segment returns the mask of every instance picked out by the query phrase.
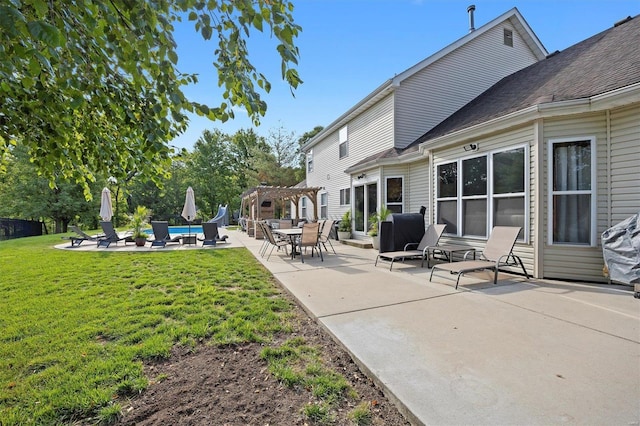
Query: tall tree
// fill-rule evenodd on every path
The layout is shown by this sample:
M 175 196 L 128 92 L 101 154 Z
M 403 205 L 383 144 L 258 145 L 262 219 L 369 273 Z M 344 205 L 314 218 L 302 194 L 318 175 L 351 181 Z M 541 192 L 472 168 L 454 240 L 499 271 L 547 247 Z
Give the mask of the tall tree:
M 62 178 L 81 184 L 87 198 L 91 193 L 89 185 L 98 175 L 113 176 L 120 180 L 134 170 L 160 182 L 160 172 L 169 165 L 171 150 L 168 143 L 187 128 L 187 113 L 193 112 L 211 119 L 224 121 L 234 116 L 232 107 L 241 105 L 257 124 L 267 107 L 261 95 L 270 91 L 270 82 L 250 62 L 246 39 L 266 26 L 277 40 L 283 78 L 294 90 L 301 81 L 296 69 L 299 52 L 294 42 L 301 28 L 292 19 L 293 4 L 287 0 L 261 0 L 247 1 L 149 0 L 143 1 L 3 0 L 0 6 L 0 136 L 0 159 L 5 158 L 10 146 L 23 145 L 39 171 L 54 185 Z M 183 87 L 197 82 L 197 75 L 181 73 L 177 68 L 178 60 L 173 32 L 185 17 L 205 40 L 217 39 L 214 62 L 218 83 L 225 90 L 220 104 L 210 106 L 191 101 L 183 93 Z
M 196 142 L 187 166 L 189 175 L 188 180 L 193 187 L 196 197 L 196 203 L 201 211 L 205 212 L 205 219 L 215 216 L 219 204 L 230 204 L 238 197 L 243 189 L 239 186 L 238 169 L 238 164 L 232 152 L 230 137 L 226 134 L 218 130 L 211 131 L 205 130 L 202 135 Z

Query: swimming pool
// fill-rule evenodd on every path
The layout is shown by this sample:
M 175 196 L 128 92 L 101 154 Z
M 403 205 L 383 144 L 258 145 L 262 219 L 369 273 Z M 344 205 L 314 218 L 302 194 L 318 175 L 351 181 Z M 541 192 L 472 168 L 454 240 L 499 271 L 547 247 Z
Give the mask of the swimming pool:
M 169 226 L 169 232 L 171 237 L 174 237 L 178 235 L 185 234 L 189 234 L 189 226 Z M 192 225 L 190 228 L 191 234 L 203 234 L 202 225 Z M 153 235 L 153 231 L 150 227 L 144 231 L 149 235 Z

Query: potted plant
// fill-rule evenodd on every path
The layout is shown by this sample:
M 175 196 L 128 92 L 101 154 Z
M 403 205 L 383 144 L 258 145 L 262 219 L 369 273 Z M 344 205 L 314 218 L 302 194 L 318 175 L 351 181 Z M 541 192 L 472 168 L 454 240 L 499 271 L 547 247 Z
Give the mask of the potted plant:
M 372 239 L 372 244 L 374 249 L 379 249 L 379 227 L 381 222 L 387 219 L 392 212 L 386 206 L 382 205 L 379 211 L 373 214 L 369 218 L 369 229 L 368 233 Z
M 338 226 L 338 239 L 342 241 L 350 238 L 352 230 L 351 211 L 347 210 L 343 215 L 341 220 Z
M 134 212 L 131 216 L 131 220 L 130 223 L 133 230 L 131 237 L 135 242 L 136 246 L 145 246 L 148 236 L 144 231 L 143 233 L 143 228 L 147 225 L 150 215 L 149 209 L 144 206 L 137 206 Z

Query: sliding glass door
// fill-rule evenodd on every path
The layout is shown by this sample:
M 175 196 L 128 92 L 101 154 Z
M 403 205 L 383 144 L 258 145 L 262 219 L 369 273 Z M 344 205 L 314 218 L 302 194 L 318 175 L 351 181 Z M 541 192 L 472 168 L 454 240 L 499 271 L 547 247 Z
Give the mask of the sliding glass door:
M 355 186 L 354 191 L 355 200 L 354 207 L 354 231 L 359 232 L 367 232 L 369 225 L 369 217 L 377 211 L 377 183 L 371 183 L 363 185 Z

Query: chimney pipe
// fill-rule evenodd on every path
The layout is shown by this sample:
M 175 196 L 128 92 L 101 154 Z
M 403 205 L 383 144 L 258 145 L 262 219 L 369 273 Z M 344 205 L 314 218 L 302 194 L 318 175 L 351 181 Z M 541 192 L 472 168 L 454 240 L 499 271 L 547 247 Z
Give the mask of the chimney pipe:
M 470 33 L 474 31 L 475 30 L 474 23 L 474 17 L 475 5 L 470 5 L 467 9 L 467 11 L 469 15 L 469 31 Z

